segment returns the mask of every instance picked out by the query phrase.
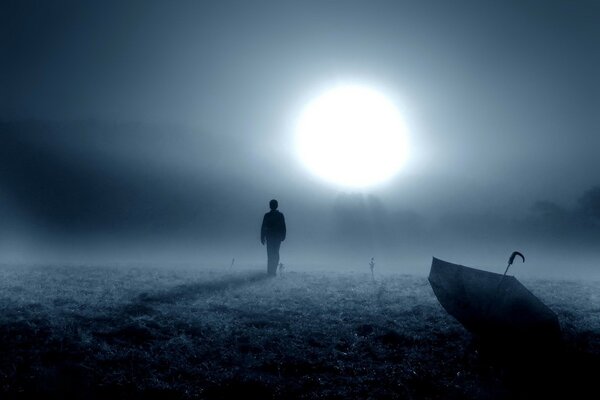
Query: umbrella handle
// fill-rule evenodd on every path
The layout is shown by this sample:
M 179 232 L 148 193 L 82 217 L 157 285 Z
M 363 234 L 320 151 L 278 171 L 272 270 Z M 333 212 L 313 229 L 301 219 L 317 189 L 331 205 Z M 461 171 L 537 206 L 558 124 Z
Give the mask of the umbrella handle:
M 525 258 L 524 258 L 523 254 L 517 251 L 514 251 L 509 258 L 507 267 L 505 271 L 503 276 L 505 276 L 507 273 L 509 269 L 509 268 L 513 263 L 516 256 L 518 256 L 522 258 L 523 262 L 525 262 Z

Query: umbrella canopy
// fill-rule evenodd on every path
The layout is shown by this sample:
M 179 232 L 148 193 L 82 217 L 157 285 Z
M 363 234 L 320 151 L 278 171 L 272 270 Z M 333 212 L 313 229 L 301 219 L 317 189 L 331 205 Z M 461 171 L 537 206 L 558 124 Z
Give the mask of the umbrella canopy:
M 435 294 L 443 308 L 460 322 L 466 329 L 479 336 L 486 337 L 501 337 L 508 340 L 523 340 L 527 339 L 542 340 L 559 338 L 560 326 L 556 314 L 537 298 L 514 277 L 475 269 L 433 258 L 429 277 L 429 281 Z

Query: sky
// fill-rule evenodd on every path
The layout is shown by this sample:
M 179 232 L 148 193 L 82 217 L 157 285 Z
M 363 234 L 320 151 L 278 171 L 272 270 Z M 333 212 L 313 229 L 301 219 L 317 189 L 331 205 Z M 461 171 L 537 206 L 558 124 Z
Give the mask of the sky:
M 10 260 L 30 255 L 69 254 L 76 260 L 95 248 L 109 259 L 128 253 L 128 259 L 148 259 L 159 248 L 172 256 L 182 242 L 199 259 L 208 248 L 234 248 L 205 259 L 231 259 L 230 254 L 259 263 L 262 252 L 255 231 L 270 198 L 277 197 L 292 229 L 287 258 L 293 263 L 328 263 L 331 259 L 352 260 L 376 254 L 394 269 L 410 253 L 406 262 L 428 264 L 431 255 L 501 265 L 516 245 L 539 255 L 547 248 L 568 260 L 586 253 L 584 265 L 598 265 L 593 243 L 598 237 L 600 167 L 597 155 L 600 143 L 600 3 L 593 1 L 389 1 L 302 1 L 196 1 L 4 1 L 0 7 L 0 149 L 1 248 Z M 322 90 L 340 83 L 359 83 L 378 89 L 394 102 L 405 119 L 410 145 L 407 165 L 390 181 L 367 190 L 346 190 L 313 177 L 299 161 L 293 145 L 294 126 L 303 107 Z

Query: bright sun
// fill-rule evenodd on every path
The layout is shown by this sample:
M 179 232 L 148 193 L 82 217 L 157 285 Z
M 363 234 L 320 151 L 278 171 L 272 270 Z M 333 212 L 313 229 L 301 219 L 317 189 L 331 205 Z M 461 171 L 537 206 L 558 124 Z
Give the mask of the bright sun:
M 407 141 L 404 124 L 399 112 L 391 101 L 379 92 L 368 87 L 356 85 L 347 85 L 337 87 L 324 93 L 308 104 L 301 114 L 296 129 L 296 148 L 300 158 L 309 170 L 326 181 L 346 187 L 360 188 L 378 184 L 390 178 L 400 170 L 407 156 Z

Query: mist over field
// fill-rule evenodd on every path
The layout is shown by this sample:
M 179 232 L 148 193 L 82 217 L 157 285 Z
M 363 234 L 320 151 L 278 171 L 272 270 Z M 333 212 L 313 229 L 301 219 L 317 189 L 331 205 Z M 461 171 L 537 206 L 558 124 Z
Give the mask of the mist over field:
M 3 133 L 0 139 L 0 175 L 3 195 L 1 237 L 2 259 L 6 261 L 87 263 L 110 262 L 155 262 L 228 266 L 234 257 L 240 265 L 261 265 L 265 256 L 259 242 L 260 223 L 270 198 L 278 198 L 287 220 L 289 235 L 282 251 L 282 262 L 299 269 L 358 270 L 366 268 L 370 258 L 374 256 L 380 269 L 406 273 L 427 273 L 431 256 L 444 257 L 499 272 L 512 250 L 518 249 L 528 255 L 528 263 L 514 272 L 523 276 L 578 278 L 589 276 L 597 280 L 600 231 L 600 185 L 588 187 L 582 192 L 573 192 L 569 202 L 562 203 L 543 198 L 527 201 L 512 209 L 482 203 L 465 191 L 462 207 L 444 211 L 445 202 L 451 205 L 456 192 L 431 191 L 438 200 L 408 205 L 385 188 L 370 190 L 330 190 L 318 186 L 310 188 L 299 176 L 292 159 L 285 170 L 247 143 L 225 139 L 198 129 L 167 125 L 89 121 L 57 123 L 32 120 L 0 124 Z

